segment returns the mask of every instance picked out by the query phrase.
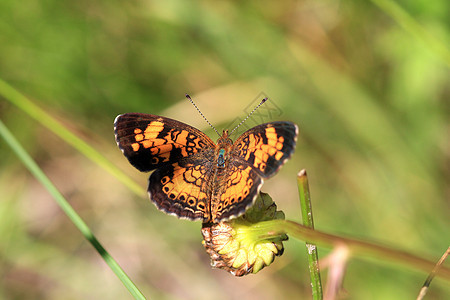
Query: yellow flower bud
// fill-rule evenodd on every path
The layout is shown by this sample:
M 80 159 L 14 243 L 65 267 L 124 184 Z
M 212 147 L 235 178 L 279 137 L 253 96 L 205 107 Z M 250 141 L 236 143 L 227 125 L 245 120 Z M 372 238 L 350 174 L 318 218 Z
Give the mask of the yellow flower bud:
M 261 192 L 254 204 L 243 216 L 229 221 L 215 224 L 211 223 L 204 223 L 202 229 L 202 234 L 204 238 L 203 244 L 208 254 L 210 255 L 212 267 L 223 269 L 236 276 L 242 276 L 251 273 L 255 274 L 265 267 L 271 264 L 276 256 L 280 256 L 284 251 L 282 241 L 287 240 L 287 235 L 283 234 L 275 237 L 267 238 L 263 238 L 260 236 L 266 236 L 266 232 L 259 232 L 257 228 L 252 225 L 265 221 L 277 219 L 284 219 L 284 212 L 276 210 L 276 205 L 272 200 L 269 195 Z

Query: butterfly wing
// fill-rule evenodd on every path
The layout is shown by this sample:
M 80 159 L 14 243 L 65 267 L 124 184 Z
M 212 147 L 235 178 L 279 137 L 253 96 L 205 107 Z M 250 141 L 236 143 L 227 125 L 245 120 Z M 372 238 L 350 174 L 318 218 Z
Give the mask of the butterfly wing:
M 295 148 L 298 129 L 294 123 L 288 122 L 273 122 L 259 125 L 249 130 L 240 136 L 233 145 L 230 152 L 230 161 L 227 167 L 223 172 L 222 179 L 218 182 L 223 182 L 217 189 L 217 194 L 213 195 L 211 205 L 211 215 L 213 220 L 217 222 L 229 219 L 243 214 L 254 202 L 261 188 L 264 178 L 268 178 L 274 175 L 284 163 L 292 154 Z M 220 179 L 221 174 L 217 177 Z
M 221 221 L 225 221 L 232 218 L 240 216 L 252 205 L 258 194 L 263 183 L 263 179 L 261 177 L 252 167 L 237 163 L 230 163 L 224 172 L 225 173 L 223 183 L 218 185 L 214 192 L 211 203 L 211 212 L 212 222 L 216 223 Z
M 196 161 L 198 159 L 189 159 L 189 162 L 181 161 L 156 170 L 150 175 L 148 190 L 151 199 L 159 209 L 169 214 L 175 215 L 180 218 L 195 220 L 200 219 L 206 221 L 210 215 L 209 198 L 210 182 L 213 171 L 210 162 Z
M 193 127 L 175 120 L 155 115 L 136 113 L 127 113 L 117 117 L 115 121 L 115 133 L 117 144 L 131 164 L 139 170 L 144 172 L 154 170 L 149 179 L 148 191 L 150 198 L 160 210 L 179 217 L 193 220 L 209 218 L 209 212 L 208 183 L 211 178 L 211 161 L 214 154 L 215 143 L 202 132 Z
M 161 166 L 170 164 L 209 148 L 214 148 L 215 144 L 211 139 L 199 130 L 191 126 L 175 120 L 155 115 L 138 113 L 128 113 L 117 116 L 115 120 L 115 135 L 117 144 L 131 164 L 139 170 L 145 172 L 153 170 Z
M 268 178 L 274 175 L 279 169 L 291 156 L 295 149 L 298 132 L 298 126 L 292 122 L 278 121 L 259 125 L 247 131 L 239 137 L 233 145 L 232 151 L 240 162 L 245 165 L 250 165 L 258 174 L 264 178 Z

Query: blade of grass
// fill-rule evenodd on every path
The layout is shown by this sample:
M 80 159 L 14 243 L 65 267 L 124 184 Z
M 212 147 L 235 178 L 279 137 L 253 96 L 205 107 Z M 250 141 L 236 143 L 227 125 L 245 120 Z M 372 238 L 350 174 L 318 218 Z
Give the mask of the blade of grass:
M 120 170 L 100 153 L 84 141 L 71 132 L 58 121 L 50 115 L 4 81 L 0 78 L 0 95 L 15 105 L 66 142 L 73 147 L 114 176 L 133 192 L 140 197 L 146 194 L 146 191 L 139 185 Z
M 312 208 L 307 175 L 304 169 L 299 172 L 297 178 L 299 195 L 302 215 L 303 225 L 312 229 L 314 229 L 314 224 L 313 219 Z M 318 253 L 316 245 L 306 241 L 306 247 L 308 258 L 310 277 L 311 281 L 312 293 L 313 299 L 323 299 L 323 294 L 321 281 L 320 270 L 318 260 Z
M 32 158 L 28 154 L 6 127 L 0 119 L 0 134 L 28 169 L 35 177 L 48 191 L 54 198 L 58 204 L 77 228 L 78 228 L 83 235 L 92 245 L 97 251 L 112 270 L 122 282 L 135 299 L 145 299 L 144 295 L 139 290 L 118 264 L 103 247 L 86 224 L 70 205 L 63 196 L 42 171 Z

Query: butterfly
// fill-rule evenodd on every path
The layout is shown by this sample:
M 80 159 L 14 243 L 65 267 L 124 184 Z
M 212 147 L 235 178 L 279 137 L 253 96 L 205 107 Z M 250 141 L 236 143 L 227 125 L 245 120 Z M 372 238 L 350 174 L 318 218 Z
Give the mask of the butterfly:
M 285 121 L 265 123 L 252 128 L 244 133 L 233 143 L 226 129 L 216 143 L 200 130 L 176 120 L 156 115 L 139 113 L 126 113 L 116 117 L 114 124 L 115 138 L 118 146 L 131 164 L 140 171 L 147 172 L 154 170 L 149 177 L 148 190 L 149 196 L 158 209 L 181 218 L 206 222 L 218 223 L 240 216 L 253 204 L 265 179 L 273 176 L 292 154 L 295 148 L 298 128 L 294 123 Z

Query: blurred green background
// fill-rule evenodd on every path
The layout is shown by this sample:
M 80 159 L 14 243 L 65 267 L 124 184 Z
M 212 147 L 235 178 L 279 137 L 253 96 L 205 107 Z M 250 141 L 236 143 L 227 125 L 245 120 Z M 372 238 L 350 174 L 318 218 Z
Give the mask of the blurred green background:
M 22 1 L 2 0 L 0 4 L 0 77 L 63 123 L 145 187 L 148 176 L 131 168 L 116 146 L 113 134 L 113 120 L 117 114 L 128 112 L 146 112 L 174 118 L 203 130 L 215 140 L 216 136 L 183 95 L 189 92 L 207 118 L 220 130 L 234 120 L 245 116 L 245 108 L 263 93 L 282 111 L 263 121 L 290 120 L 299 124 L 300 132 L 296 153 L 277 175 L 263 186 L 290 220 L 301 221 L 295 175 L 305 167 L 309 176 L 316 228 L 328 232 L 356 237 L 403 249 L 436 262 L 449 245 L 450 211 L 450 73 L 449 36 L 450 2 L 446 0 L 385 1 L 178 1 Z M 285 243 L 285 254 L 257 275 L 235 278 L 223 271 L 210 269 L 209 260 L 201 244 L 200 224 L 174 218 L 157 211 L 144 194 L 138 198 L 115 178 L 72 148 L 0 95 L 0 117 L 25 147 L 145 295 L 154 299 L 272 299 L 311 298 L 306 252 L 303 243 L 292 239 Z M 0 299 L 127 299 L 132 298 L 120 282 L 62 212 L 48 193 L 29 173 L 2 140 L 0 144 Z M 343 286 L 347 299 L 410 299 L 416 297 L 427 275 L 393 265 L 353 258 L 349 263 Z M 428 299 L 449 298 L 449 284 L 437 278 L 431 285 Z M 331 249 L 319 248 L 320 257 L 326 256 Z M 396 12 L 401 7 L 406 14 Z

